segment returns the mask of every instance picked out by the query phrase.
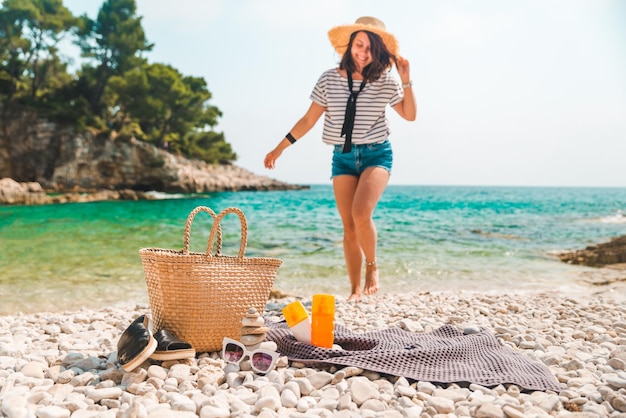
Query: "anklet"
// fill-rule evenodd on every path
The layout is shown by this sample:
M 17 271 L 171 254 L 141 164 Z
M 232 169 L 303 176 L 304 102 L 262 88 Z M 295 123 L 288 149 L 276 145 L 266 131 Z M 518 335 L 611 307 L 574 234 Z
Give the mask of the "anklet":
M 376 265 L 377 260 L 375 258 L 374 260 L 370 262 L 366 262 L 366 266 L 372 266 Z

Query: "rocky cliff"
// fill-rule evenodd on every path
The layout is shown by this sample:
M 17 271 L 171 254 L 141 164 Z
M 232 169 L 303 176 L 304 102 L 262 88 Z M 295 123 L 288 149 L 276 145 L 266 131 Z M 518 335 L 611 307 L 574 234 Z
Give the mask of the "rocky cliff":
M 10 117 L 5 117 L 0 128 L 0 178 L 10 178 L 21 184 L 23 190 L 38 190 L 37 182 L 45 192 L 71 193 L 117 192 L 118 198 L 145 198 L 144 191 L 157 191 L 169 193 L 196 193 L 222 191 L 299 189 L 304 186 L 287 184 L 267 177 L 258 175 L 232 164 L 210 164 L 200 161 L 191 161 L 135 139 L 126 140 L 92 132 L 77 133 L 73 128 L 53 124 L 32 114 L 21 113 Z M 13 191 L 17 190 L 15 184 L 9 184 Z

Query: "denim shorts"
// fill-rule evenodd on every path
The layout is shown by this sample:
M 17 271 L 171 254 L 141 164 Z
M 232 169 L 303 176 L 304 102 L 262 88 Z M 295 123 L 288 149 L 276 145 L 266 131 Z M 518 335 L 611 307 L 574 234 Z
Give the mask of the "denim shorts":
M 350 175 L 358 177 L 362 174 L 365 169 L 369 167 L 381 167 L 391 173 L 393 158 L 393 154 L 390 141 L 386 140 L 382 142 L 370 144 L 353 144 L 350 152 L 343 154 L 343 145 L 334 145 L 332 164 L 332 174 L 331 178 L 340 175 Z

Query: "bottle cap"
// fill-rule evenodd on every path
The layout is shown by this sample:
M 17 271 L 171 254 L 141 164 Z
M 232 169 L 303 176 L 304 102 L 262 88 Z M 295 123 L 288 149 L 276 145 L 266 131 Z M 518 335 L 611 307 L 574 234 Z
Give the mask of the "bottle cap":
M 299 301 L 295 301 L 285 306 L 282 311 L 286 321 L 289 327 L 292 327 L 305 320 L 309 318 L 309 316 L 303 304 Z
M 329 314 L 334 315 L 335 311 L 335 300 L 333 295 L 327 294 L 314 294 L 312 302 L 312 314 Z

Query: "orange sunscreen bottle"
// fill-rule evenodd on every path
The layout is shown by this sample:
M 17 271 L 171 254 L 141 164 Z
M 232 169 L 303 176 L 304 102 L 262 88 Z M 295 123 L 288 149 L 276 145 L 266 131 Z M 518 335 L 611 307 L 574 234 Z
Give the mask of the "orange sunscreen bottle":
M 315 346 L 326 348 L 332 348 L 334 340 L 334 326 L 335 304 L 334 296 L 327 294 L 318 294 L 313 295 L 312 304 L 312 309 L 311 344 Z
M 296 340 L 307 344 L 311 344 L 311 319 L 303 304 L 299 301 L 295 301 L 285 306 L 282 311 L 286 321 Z

